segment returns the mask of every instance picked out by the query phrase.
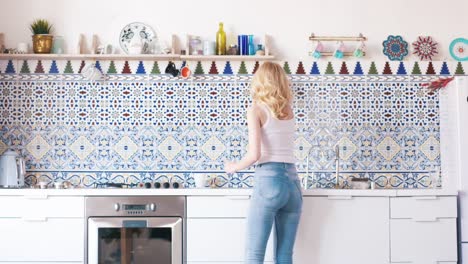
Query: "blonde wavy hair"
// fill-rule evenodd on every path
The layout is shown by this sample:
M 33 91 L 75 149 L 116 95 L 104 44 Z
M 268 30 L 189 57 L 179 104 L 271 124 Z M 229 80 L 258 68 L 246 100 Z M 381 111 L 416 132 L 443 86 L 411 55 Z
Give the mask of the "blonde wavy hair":
M 251 94 L 254 102 L 261 102 L 267 105 L 277 119 L 287 118 L 288 114 L 284 113 L 284 109 L 292 102 L 293 97 L 292 92 L 289 86 L 289 81 L 284 70 L 279 64 L 271 62 L 265 62 L 257 70 L 252 80 L 251 89 Z

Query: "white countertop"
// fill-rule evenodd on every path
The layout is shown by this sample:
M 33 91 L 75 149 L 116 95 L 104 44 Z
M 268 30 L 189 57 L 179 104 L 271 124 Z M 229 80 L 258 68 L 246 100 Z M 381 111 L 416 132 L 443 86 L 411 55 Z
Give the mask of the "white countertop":
M 247 196 L 251 194 L 252 189 L 228 189 L 224 188 L 214 189 L 209 188 L 197 189 L 191 189 L 0 189 L 0 196 L 161 196 Z M 347 189 L 343 190 L 329 189 L 311 189 L 302 191 L 304 196 L 352 196 L 375 197 L 419 196 L 456 196 L 458 191 L 435 189 L 418 190 L 404 189 L 387 189 L 365 190 L 353 190 Z

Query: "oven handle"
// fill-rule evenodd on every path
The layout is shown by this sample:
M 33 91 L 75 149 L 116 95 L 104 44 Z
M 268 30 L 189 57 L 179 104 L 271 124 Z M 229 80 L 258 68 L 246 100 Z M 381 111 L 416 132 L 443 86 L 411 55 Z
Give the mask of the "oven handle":
M 122 226 L 126 228 L 147 228 L 148 226 L 148 224 L 146 220 L 123 220 L 122 222 Z

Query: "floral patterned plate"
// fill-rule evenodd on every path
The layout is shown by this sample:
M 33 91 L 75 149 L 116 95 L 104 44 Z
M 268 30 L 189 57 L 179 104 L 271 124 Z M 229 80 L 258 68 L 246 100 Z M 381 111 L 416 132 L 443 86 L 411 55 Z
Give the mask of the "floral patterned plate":
M 438 43 L 436 42 L 429 36 L 423 37 L 425 36 L 419 36 L 417 40 L 416 41 L 412 43 L 414 49 L 413 54 L 417 55 L 421 60 L 432 60 L 432 57 L 438 54 Z
M 154 30 L 149 26 L 143 23 L 138 22 L 134 22 L 127 25 L 121 30 L 119 41 L 121 47 L 123 51 L 127 54 L 150 53 L 152 48 L 158 41 L 157 36 Z
M 400 36 L 396 36 L 390 35 L 383 43 L 383 52 L 390 60 L 395 61 L 400 61 L 404 59 L 404 57 L 408 55 L 408 43 Z

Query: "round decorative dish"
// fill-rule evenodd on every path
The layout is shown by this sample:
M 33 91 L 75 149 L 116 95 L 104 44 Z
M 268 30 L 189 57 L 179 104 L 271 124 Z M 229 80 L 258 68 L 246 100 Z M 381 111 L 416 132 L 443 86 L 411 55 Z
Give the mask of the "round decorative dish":
M 408 54 L 408 44 L 401 36 L 397 36 L 389 35 L 387 39 L 383 43 L 383 52 L 390 60 L 395 61 L 402 61 Z
M 138 22 L 134 22 L 125 26 L 121 31 L 119 39 L 119 42 L 122 49 L 126 54 L 145 54 L 150 52 L 155 44 L 158 44 L 158 39 L 156 34 L 154 30 L 148 25 L 143 23 Z
M 454 40 L 453 40 L 450 45 L 449 50 L 452 57 L 453 58 L 458 61 L 468 61 L 468 39 L 462 38 L 458 38 Z

